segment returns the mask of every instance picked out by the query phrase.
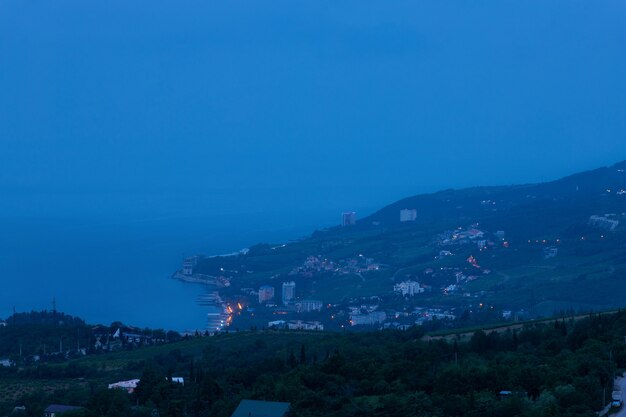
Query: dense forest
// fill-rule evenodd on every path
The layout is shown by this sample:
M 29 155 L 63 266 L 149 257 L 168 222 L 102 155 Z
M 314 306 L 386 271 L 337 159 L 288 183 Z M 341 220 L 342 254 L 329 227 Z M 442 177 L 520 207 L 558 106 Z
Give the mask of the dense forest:
M 0 411 L 9 414 L 14 404 L 26 405 L 27 415 L 37 416 L 50 403 L 69 403 L 86 407 L 76 414 L 87 416 L 140 416 L 145 415 L 176 416 L 229 416 L 242 398 L 292 402 L 293 416 L 443 416 L 563 416 L 592 416 L 602 407 L 605 394 L 611 392 L 615 371 L 626 368 L 626 312 L 613 314 L 594 315 L 578 320 L 565 318 L 548 324 L 533 324 L 517 330 L 498 333 L 478 331 L 465 342 L 453 338 L 425 341 L 419 326 L 409 330 L 342 334 L 262 331 L 207 337 L 198 336 L 186 341 L 133 351 L 96 355 L 62 364 L 46 364 L 0 369 L 2 381 L 72 380 L 84 382 L 68 388 L 72 384 L 55 390 L 32 390 Z M 105 384 L 132 377 L 142 378 L 133 395 L 121 390 L 107 390 Z M 185 385 L 171 382 L 173 376 L 185 377 Z M 512 392 L 504 397 L 499 394 L 503 390 Z

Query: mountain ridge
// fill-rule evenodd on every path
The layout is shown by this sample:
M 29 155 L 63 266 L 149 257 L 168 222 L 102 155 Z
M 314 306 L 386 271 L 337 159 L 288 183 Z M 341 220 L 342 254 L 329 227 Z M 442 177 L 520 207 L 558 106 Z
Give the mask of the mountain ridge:
M 548 182 L 490 186 L 480 186 L 457 189 L 446 189 L 432 193 L 420 194 L 404 198 L 383 207 L 360 221 L 359 223 L 375 221 L 380 221 L 382 216 L 390 210 L 399 210 L 405 208 L 411 209 L 422 200 L 451 197 L 463 193 L 470 193 L 482 194 L 486 197 L 494 197 L 501 193 L 521 191 L 521 190 L 538 191 L 545 194 L 552 193 L 557 189 L 562 189 L 561 195 L 571 195 L 575 193 L 585 194 L 606 190 L 602 186 L 594 187 L 596 181 L 611 179 L 610 183 L 615 187 L 616 179 L 615 172 L 624 173 L 619 171 L 626 169 L 626 160 L 611 165 L 576 173 Z M 626 174 L 624 174 L 619 182 L 620 185 L 626 186 Z M 566 188 L 570 192 L 565 192 Z

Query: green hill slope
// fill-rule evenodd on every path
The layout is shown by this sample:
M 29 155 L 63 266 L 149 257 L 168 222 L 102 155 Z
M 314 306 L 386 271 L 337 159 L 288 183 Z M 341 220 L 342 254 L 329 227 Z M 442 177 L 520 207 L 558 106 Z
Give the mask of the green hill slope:
M 197 272 L 226 279 L 231 285 L 221 292 L 231 299 L 249 300 L 253 304 L 254 297 L 246 296 L 242 288 L 256 289 L 262 285 L 273 285 L 278 291 L 282 282 L 293 280 L 297 285 L 299 298 L 315 298 L 330 303 L 340 303 L 352 298 L 377 296 L 387 298 L 387 307 L 443 305 L 450 308 L 475 309 L 480 303 L 506 310 L 526 310 L 532 315 L 546 315 L 562 309 L 601 309 L 624 305 L 622 294 L 626 293 L 626 161 L 612 166 L 581 173 L 548 183 L 449 190 L 406 198 L 390 205 L 348 227 L 337 227 L 313 233 L 310 238 L 286 244 L 253 246 L 247 254 L 203 259 L 197 267 Z M 404 280 L 417 281 L 427 290 L 407 303 L 393 299 L 393 285 Z M 416 221 L 400 222 L 401 209 L 416 210 Z

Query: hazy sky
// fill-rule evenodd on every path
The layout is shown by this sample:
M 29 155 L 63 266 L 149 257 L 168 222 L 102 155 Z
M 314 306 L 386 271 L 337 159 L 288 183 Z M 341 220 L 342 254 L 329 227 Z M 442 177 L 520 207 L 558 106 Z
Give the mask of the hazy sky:
M 0 0 L 0 192 L 5 195 L 4 210 L 42 213 L 73 208 L 92 209 L 151 206 L 176 207 L 179 196 L 188 196 L 189 206 L 201 210 L 229 211 L 380 206 L 407 195 L 449 187 L 540 181 L 626 159 L 626 1 L 499 1 L 206 1 L 68 1 Z

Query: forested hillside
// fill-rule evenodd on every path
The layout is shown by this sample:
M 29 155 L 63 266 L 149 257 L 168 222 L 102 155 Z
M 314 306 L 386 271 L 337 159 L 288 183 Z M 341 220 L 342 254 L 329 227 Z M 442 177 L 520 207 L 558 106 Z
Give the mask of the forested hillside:
M 595 315 L 576 321 L 566 318 L 547 324 L 531 324 L 519 330 L 501 333 L 477 331 L 468 342 L 458 342 L 454 339 L 425 342 L 419 327 L 404 331 L 341 334 L 263 331 L 195 338 L 172 344 L 78 359 L 62 365 L 38 365 L 1 369 L 0 415 L 7 414 L 16 404 L 26 404 L 28 415 L 37 415 L 47 403 L 64 402 L 87 407 L 79 416 L 133 416 L 154 415 L 156 409 L 161 416 L 228 416 L 243 398 L 292 402 L 293 416 L 421 416 L 425 417 L 450 416 L 535 416 L 590 417 L 602 407 L 604 390 L 611 391 L 615 372 L 626 368 L 626 313 L 613 314 Z M 142 378 L 139 387 L 131 396 L 122 390 L 107 390 L 106 384 L 129 378 Z M 185 378 L 185 386 L 168 381 L 173 376 Z M 499 393 L 504 390 L 512 393 L 503 397 Z

